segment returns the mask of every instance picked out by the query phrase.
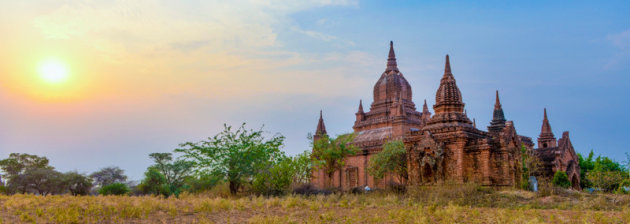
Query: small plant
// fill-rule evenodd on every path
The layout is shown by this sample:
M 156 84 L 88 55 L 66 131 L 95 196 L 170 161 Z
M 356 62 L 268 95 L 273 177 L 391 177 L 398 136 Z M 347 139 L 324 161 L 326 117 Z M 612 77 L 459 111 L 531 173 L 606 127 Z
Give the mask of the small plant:
M 557 171 L 554 175 L 554 176 L 552 180 L 553 185 L 556 186 L 561 187 L 566 189 L 567 188 L 571 186 L 571 182 L 570 182 L 566 173 L 566 172 L 561 171 Z
M 129 193 L 130 191 L 129 187 L 126 184 L 122 183 L 115 183 L 108 185 L 104 186 L 99 190 L 99 194 L 104 195 L 125 195 Z

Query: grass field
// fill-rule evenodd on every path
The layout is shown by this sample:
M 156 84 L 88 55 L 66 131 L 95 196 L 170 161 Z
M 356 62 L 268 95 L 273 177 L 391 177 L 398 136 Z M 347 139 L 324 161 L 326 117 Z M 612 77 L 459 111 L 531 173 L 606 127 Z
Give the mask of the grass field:
M 252 196 L 230 197 L 221 197 L 208 194 L 194 195 L 183 195 L 178 198 L 115 196 L 46 196 L 24 195 L 0 196 L 0 223 L 630 223 L 630 197 L 626 195 L 601 194 L 594 195 L 578 192 L 567 192 L 563 194 L 542 197 L 530 192 L 514 190 L 489 190 L 476 187 L 464 188 L 418 189 L 405 195 L 399 195 L 391 193 L 349 194 L 340 194 L 309 196 L 260 197 Z

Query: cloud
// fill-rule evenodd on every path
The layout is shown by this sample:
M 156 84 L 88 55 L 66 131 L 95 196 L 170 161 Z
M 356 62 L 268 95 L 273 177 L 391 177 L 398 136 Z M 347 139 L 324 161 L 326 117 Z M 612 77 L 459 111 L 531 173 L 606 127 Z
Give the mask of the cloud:
M 622 49 L 630 49 L 630 30 L 629 30 L 616 34 L 612 34 L 607 36 L 607 40 L 609 41 L 615 46 Z

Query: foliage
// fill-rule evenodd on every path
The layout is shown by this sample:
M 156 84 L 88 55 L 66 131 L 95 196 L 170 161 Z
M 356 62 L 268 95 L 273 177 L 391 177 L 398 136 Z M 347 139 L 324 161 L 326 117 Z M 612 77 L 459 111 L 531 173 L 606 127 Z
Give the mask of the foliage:
M 607 157 L 602 156 L 598 156 L 594 159 L 594 154 L 592 149 L 586 159 L 578 152 L 579 167 L 580 165 L 581 184 L 582 188 L 595 187 L 605 191 L 611 191 L 617 188 L 622 181 L 629 177 L 625 166 Z
M 118 167 L 113 166 L 111 167 L 107 167 L 100 170 L 91 174 L 90 177 L 94 180 L 94 184 L 101 187 L 115 183 L 125 182 L 128 176 L 124 175 L 124 170 Z
M 404 183 L 407 178 L 407 165 L 406 150 L 403 142 L 399 140 L 394 141 L 389 141 L 383 145 L 383 150 L 371 158 L 369 162 L 368 172 L 372 175 L 377 179 L 382 179 L 386 174 L 390 173 L 395 175 L 400 183 Z
M 222 179 L 222 177 L 216 176 L 211 174 L 207 174 L 201 173 L 200 175 L 194 176 L 190 176 L 185 180 L 186 184 L 188 187 L 188 191 L 193 193 L 197 193 L 209 190 L 211 189 L 220 183 Z
M 115 183 L 107 185 L 106 185 L 100 188 L 99 190 L 99 194 L 104 195 L 125 195 L 129 193 L 130 191 L 129 187 L 126 184 L 122 183 Z
M 161 194 L 168 196 L 172 194 L 179 195 L 184 188 L 186 188 L 185 181 L 192 173 L 193 163 L 185 160 L 179 160 L 173 161 L 172 153 L 151 153 L 149 156 L 154 160 L 155 164 L 149 167 L 145 174 L 145 178 L 139 187 L 142 192 L 154 194 Z
M 77 172 L 69 172 L 64 174 L 63 179 L 64 184 L 67 188 L 70 193 L 74 196 L 81 195 L 85 195 L 89 194 L 90 190 L 92 187 L 92 182 L 90 178 L 84 175 Z
M 330 187 L 334 172 L 341 169 L 344 165 L 345 158 L 351 155 L 355 155 L 359 149 L 351 143 L 354 138 L 354 134 L 344 134 L 336 137 L 337 138 L 332 138 L 326 135 L 323 136 L 319 139 L 313 141 L 313 151 L 312 156 L 314 164 L 317 168 L 322 169 L 328 176 L 326 185 Z
M 261 127 L 258 131 L 244 129 L 246 124 L 242 124 L 237 130 L 233 131 L 231 126 L 224 125 L 224 131 L 206 140 L 195 143 L 191 142 L 187 142 L 180 145 L 180 148 L 174 151 L 184 153 L 183 157 L 191 160 L 198 174 L 210 174 L 226 180 L 230 185 L 230 190 L 232 194 L 236 194 L 241 187 L 250 179 L 262 170 L 270 162 L 277 161 L 283 155 L 279 148 L 283 145 L 284 137 L 280 135 L 276 135 L 266 140 Z
M 2 169 L 3 173 L 2 177 L 7 180 L 6 189 L 7 193 L 14 193 L 18 192 L 25 193 L 31 189 L 31 183 L 28 181 L 36 179 L 32 176 L 41 173 L 43 169 L 50 170 L 54 169 L 48 164 L 49 160 L 45 157 L 40 157 L 35 155 L 16 153 L 11 153 L 7 159 L 0 160 L 0 169 Z
M 568 188 L 571 186 L 571 182 L 569 181 L 568 176 L 565 171 L 557 171 L 554 175 L 553 179 L 552 180 L 553 185 L 556 186 L 564 188 Z
M 282 195 L 288 192 L 292 183 L 293 179 L 295 175 L 295 168 L 293 163 L 293 159 L 289 157 L 285 157 L 277 162 L 268 164 L 267 169 L 261 170 L 261 172 L 256 175 L 253 180 L 252 185 L 254 192 L 265 195 Z
M 157 168 L 153 167 L 149 167 L 145 173 L 145 177 L 142 181 L 138 188 L 142 193 L 147 194 L 160 195 L 169 196 L 171 193 L 169 185 L 166 178 Z
M 313 168 L 310 149 L 299 154 L 292 158 L 295 175 L 294 174 L 293 183 L 296 184 L 309 184 L 312 176 L 312 168 Z
M 623 177 L 627 174 L 619 171 L 609 171 L 593 170 L 595 171 L 588 172 L 586 176 L 587 180 L 592 183 L 592 186 L 598 189 L 606 192 L 610 192 L 618 188 L 620 183 L 626 178 Z

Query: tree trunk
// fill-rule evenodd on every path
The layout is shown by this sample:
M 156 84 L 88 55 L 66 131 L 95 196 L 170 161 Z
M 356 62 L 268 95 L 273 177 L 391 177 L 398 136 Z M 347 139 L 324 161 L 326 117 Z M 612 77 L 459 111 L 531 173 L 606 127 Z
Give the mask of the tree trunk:
M 230 181 L 229 184 L 230 193 L 233 195 L 235 195 L 237 193 L 239 186 L 236 182 L 232 181 Z

